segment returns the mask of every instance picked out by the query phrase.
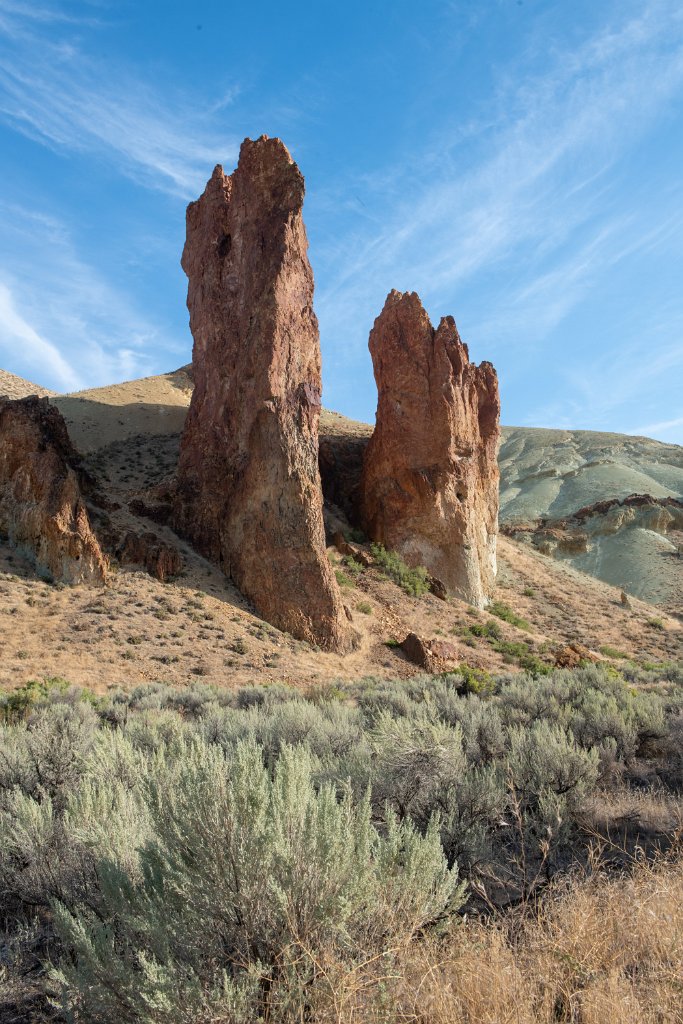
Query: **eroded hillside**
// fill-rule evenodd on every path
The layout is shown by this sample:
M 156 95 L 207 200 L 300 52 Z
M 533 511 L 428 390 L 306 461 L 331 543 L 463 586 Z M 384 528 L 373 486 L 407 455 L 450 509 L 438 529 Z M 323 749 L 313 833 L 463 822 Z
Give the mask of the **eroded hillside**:
M 625 655 L 641 662 L 673 661 L 681 657 L 681 626 L 676 619 L 640 600 L 623 606 L 619 590 L 508 538 L 500 537 L 495 613 L 478 612 L 458 600 L 442 601 L 430 593 L 417 597 L 406 593 L 376 561 L 366 569 L 331 544 L 327 551 L 340 580 L 344 603 L 360 636 L 359 649 L 345 656 L 325 654 L 269 626 L 255 614 L 226 578 L 165 526 L 141 515 L 150 489 L 174 472 L 180 432 L 192 384 L 186 370 L 56 399 L 75 442 L 85 453 L 85 465 L 100 484 L 110 505 L 97 531 L 116 539 L 149 532 L 180 554 L 181 575 L 165 584 L 138 568 L 114 563 L 108 586 L 102 590 L 54 587 L 37 579 L 29 563 L 5 544 L 0 545 L 0 607 L 3 653 L 0 680 L 13 685 L 44 676 L 59 676 L 103 690 L 112 685 L 128 686 L 145 681 L 185 682 L 194 678 L 221 685 L 284 681 L 305 687 L 371 675 L 388 678 L 421 672 L 396 645 L 410 632 L 452 648 L 452 663 L 465 664 L 481 672 L 554 663 L 558 650 L 573 642 L 589 649 L 595 657 L 618 663 Z M 360 445 L 370 429 L 329 413 L 322 417 L 321 438 L 337 432 L 346 443 Z M 327 507 L 329 534 L 345 522 L 340 509 Z M 368 545 L 360 546 L 372 563 Z

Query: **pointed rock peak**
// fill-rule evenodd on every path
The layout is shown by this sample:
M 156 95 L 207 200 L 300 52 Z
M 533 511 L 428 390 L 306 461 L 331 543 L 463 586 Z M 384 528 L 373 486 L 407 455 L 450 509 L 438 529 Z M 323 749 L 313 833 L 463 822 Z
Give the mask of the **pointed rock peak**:
M 303 177 L 300 173 L 289 151 L 280 138 L 263 135 L 254 140 L 247 138 L 243 140 L 240 150 L 237 173 L 246 166 L 258 165 L 274 167 L 294 167 L 303 184 Z
M 398 307 L 403 307 L 409 309 L 420 310 L 424 311 L 424 308 L 417 292 L 401 292 L 393 288 L 387 296 L 383 311 Z
M 281 140 L 264 137 L 242 143 L 238 167 L 223 186 L 188 206 L 186 243 L 181 263 L 187 274 L 195 388 L 181 444 L 176 512 L 176 524 L 204 554 L 220 563 L 262 615 L 278 627 L 327 649 L 342 650 L 349 644 L 350 633 L 336 581 L 326 555 L 318 458 L 318 424 L 321 389 L 321 361 L 317 321 L 313 309 L 313 282 L 302 215 L 304 184 L 302 175 Z

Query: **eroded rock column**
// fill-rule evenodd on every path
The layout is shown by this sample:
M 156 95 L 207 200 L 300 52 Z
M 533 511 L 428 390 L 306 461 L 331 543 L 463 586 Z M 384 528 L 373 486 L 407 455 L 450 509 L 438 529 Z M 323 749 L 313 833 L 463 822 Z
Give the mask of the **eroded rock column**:
M 369 344 L 378 391 L 376 426 L 364 456 L 360 504 L 362 524 L 369 537 L 399 552 L 410 565 L 422 564 L 457 597 L 481 608 L 492 594 L 495 575 L 499 476 L 497 462 L 500 405 L 496 372 L 490 363 L 472 364 L 452 317 L 444 317 L 435 331 L 416 293 L 391 292 L 370 334 Z
M 217 165 L 202 196 L 187 209 L 187 237 L 181 264 L 189 279 L 187 299 L 194 342 L 193 357 L 194 392 L 181 444 L 175 517 L 179 529 L 208 557 L 218 562 L 264 617 L 276 626 L 327 649 L 342 650 L 348 645 L 348 627 L 336 581 L 326 556 L 318 459 L 318 425 L 321 397 L 321 362 L 317 319 L 313 311 L 313 281 L 302 214 L 305 181 L 282 141 L 265 137 L 242 143 L 238 167 L 230 177 Z

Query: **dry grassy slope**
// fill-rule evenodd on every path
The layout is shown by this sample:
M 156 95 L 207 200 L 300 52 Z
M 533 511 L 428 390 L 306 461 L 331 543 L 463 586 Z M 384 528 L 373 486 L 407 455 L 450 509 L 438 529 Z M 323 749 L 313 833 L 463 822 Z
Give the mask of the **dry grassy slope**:
M 182 430 L 192 391 L 192 383 L 185 366 L 171 373 L 58 396 L 54 400 L 66 420 L 73 443 L 82 453 L 88 453 L 139 434 L 155 436 L 177 434 Z
M 173 471 L 182 424 L 191 393 L 191 382 L 184 368 L 174 373 L 56 398 L 73 437 L 117 509 L 110 512 L 113 530 L 151 530 L 182 549 L 186 573 L 176 582 L 164 585 L 136 570 L 118 569 L 105 589 L 57 589 L 35 579 L 29 567 L 16 552 L 0 546 L 0 683 L 13 684 L 45 676 L 58 676 L 102 690 L 111 685 L 129 686 L 154 679 L 181 683 L 193 679 L 223 685 L 282 681 L 307 686 L 370 675 L 393 677 L 418 671 L 386 642 L 402 638 L 409 630 L 454 641 L 462 662 L 490 671 L 508 667 L 510 656 L 493 650 L 490 642 L 467 633 L 470 625 L 494 621 L 500 624 L 505 641 L 528 644 L 531 652 L 545 659 L 561 644 L 576 640 L 595 650 L 606 645 L 643 660 L 672 660 L 681 657 L 681 625 L 658 611 L 636 600 L 631 609 L 622 608 L 617 590 L 511 541 L 501 537 L 498 598 L 530 622 L 527 632 L 457 602 L 443 603 L 430 595 L 422 599 L 410 598 L 373 568 L 362 573 L 355 586 L 344 588 L 344 596 L 362 640 L 359 650 L 345 657 L 324 654 L 281 633 L 259 619 L 220 572 L 202 559 L 168 530 L 137 518 L 127 509 L 129 500 Z M 323 429 L 366 435 L 371 428 L 325 412 Z M 333 548 L 329 557 L 340 559 Z
M 0 397 L 4 396 L 14 399 L 24 398 L 30 395 L 49 396 L 54 396 L 56 393 L 8 372 L 0 369 Z

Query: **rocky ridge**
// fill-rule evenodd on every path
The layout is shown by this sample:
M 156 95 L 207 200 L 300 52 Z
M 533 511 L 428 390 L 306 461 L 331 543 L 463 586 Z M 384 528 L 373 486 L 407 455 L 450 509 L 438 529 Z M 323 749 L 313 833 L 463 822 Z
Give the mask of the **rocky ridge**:
M 661 610 L 632 598 L 624 605 L 617 590 L 575 569 L 570 560 L 550 558 L 505 536 L 498 537 L 498 573 L 494 598 L 530 624 L 530 631 L 498 618 L 488 610 L 477 612 L 458 600 L 442 601 L 431 594 L 412 598 L 382 573 L 366 544 L 348 541 L 348 523 L 339 511 L 343 539 L 331 532 L 327 554 L 338 574 L 348 577 L 341 590 L 361 643 L 345 654 L 324 653 L 266 624 L 217 566 L 202 557 L 165 525 L 171 512 L 158 481 L 170 480 L 178 459 L 177 396 L 188 405 L 189 391 L 175 387 L 176 373 L 83 393 L 67 407 L 70 433 L 93 439 L 83 462 L 102 490 L 109 522 L 97 520 L 98 537 L 110 533 L 112 553 L 130 530 L 139 535 L 151 530 L 161 543 L 177 550 L 182 562 L 180 574 L 163 583 L 136 565 L 119 564 L 103 588 L 62 588 L 49 586 L 36 577 L 34 564 L 0 537 L 0 634 L 4 638 L 1 682 L 12 685 L 49 674 L 105 692 L 113 685 L 128 687 L 157 680 L 181 684 L 193 679 L 218 687 L 285 682 L 305 688 L 333 685 L 337 679 L 396 678 L 423 672 L 398 644 L 414 632 L 429 650 L 436 671 L 450 670 L 456 663 L 484 672 L 517 671 L 535 657 L 553 665 L 558 650 L 576 643 L 602 657 L 601 648 L 647 662 L 681 658 L 681 625 Z M 320 437 L 351 445 L 366 443 L 373 428 L 323 410 Z M 443 658 L 442 642 L 455 647 L 454 661 Z M 682 566 L 683 561 L 671 558 L 668 564 Z M 650 442 L 655 453 L 665 448 Z M 159 434 L 161 423 L 170 433 Z

